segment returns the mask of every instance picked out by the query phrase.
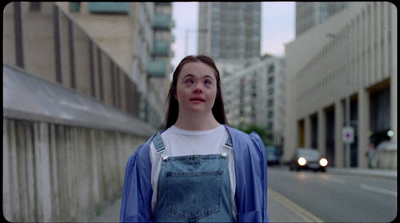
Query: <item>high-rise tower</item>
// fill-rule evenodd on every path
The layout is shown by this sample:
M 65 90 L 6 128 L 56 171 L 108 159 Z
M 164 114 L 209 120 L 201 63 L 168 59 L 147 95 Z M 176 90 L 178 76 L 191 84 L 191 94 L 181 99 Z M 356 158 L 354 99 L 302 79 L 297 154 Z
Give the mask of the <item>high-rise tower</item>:
M 245 59 L 260 56 L 261 22 L 261 2 L 199 2 L 199 9 L 198 42 L 198 53 L 209 55 L 215 60 L 224 59 Z
M 348 2 L 296 2 L 296 37 L 317 25 L 322 23 L 332 15 L 336 13 L 344 8 L 348 6 Z

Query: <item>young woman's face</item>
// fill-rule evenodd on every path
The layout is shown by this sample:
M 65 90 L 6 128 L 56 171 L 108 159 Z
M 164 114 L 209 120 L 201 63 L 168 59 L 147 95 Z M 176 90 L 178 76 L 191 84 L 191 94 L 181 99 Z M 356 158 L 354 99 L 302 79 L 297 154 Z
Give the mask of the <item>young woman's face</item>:
M 200 112 L 204 113 L 211 112 L 212 108 L 214 104 L 217 92 L 217 83 L 214 69 L 204 63 L 200 62 L 189 62 L 183 66 L 181 71 L 179 74 L 177 83 L 176 98 L 179 104 L 179 112 Z

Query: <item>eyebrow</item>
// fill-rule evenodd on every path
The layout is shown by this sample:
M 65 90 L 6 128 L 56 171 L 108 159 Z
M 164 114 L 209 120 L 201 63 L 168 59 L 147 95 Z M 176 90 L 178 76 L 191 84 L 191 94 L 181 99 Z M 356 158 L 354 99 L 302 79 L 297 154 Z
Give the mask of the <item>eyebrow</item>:
M 189 77 L 197 78 L 195 76 L 195 75 L 188 73 L 190 74 L 185 75 L 182 79 Z M 206 76 L 202 77 L 203 79 L 208 78 L 215 79 L 217 78 L 210 76 L 212 75 L 204 75 Z

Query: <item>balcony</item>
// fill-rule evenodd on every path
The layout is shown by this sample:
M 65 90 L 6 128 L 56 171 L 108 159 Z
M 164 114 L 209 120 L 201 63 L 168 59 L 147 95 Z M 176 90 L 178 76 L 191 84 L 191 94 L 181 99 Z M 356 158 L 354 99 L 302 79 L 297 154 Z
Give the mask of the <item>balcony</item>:
M 171 44 L 169 41 L 165 40 L 155 40 L 153 46 L 153 55 L 155 56 L 164 57 L 168 57 L 170 56 L 170 52 Z
M 154 17 L 154 22 L 153 27 L 154 25 L 154 30 L 164 30 L 168 31 L 171 30 L 172 26 L 172 18 L 170 14 L 155 14 Z
M 130 3 L 128 2 L 89 2 L 88 5 L 88 11 L 92 13 L 105 14 L 128 14 L 130 10 Z
M 153 60 L 149 62 L 147 66 L 147 73 L 149 77 L 164 78 L 166 74 L 166 61 L 162 60 Z

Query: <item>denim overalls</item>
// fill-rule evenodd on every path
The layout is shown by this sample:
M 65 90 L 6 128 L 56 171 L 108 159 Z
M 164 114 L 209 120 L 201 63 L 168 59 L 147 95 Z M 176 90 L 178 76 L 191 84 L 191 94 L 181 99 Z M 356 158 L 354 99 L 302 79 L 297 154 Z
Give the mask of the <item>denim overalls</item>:
M 229 150 L 232 150 L 232 144 L 230 136 L 224 146 L 222 154 L 204 155 L 196 155 L 169 157 L 163 154 L 157 189 L 157 195 L 156 210 L 154 218 L 155 222 L 233 222 L 235 219 L 232 212 L 231 190 L 227 158 Z M 165 149 L 160 133 L 154 137 L 153 142 L 157 153 L 163 153 Z

